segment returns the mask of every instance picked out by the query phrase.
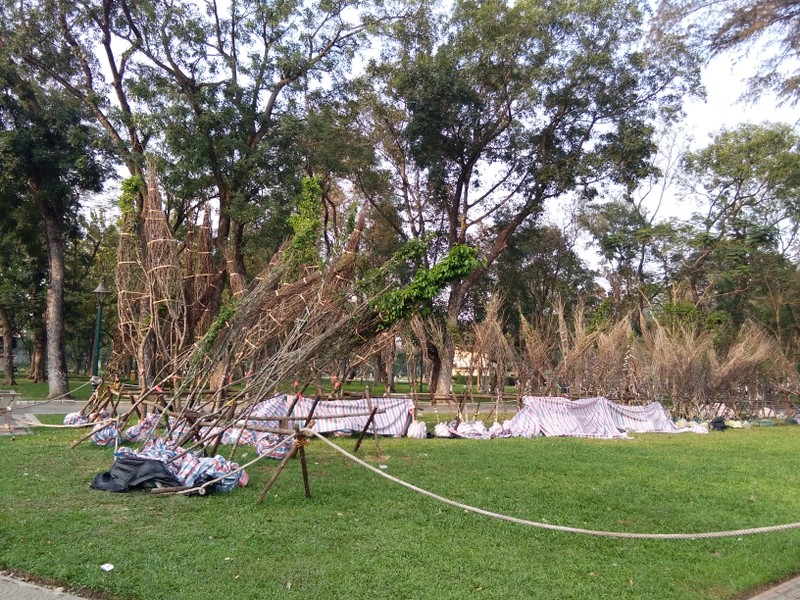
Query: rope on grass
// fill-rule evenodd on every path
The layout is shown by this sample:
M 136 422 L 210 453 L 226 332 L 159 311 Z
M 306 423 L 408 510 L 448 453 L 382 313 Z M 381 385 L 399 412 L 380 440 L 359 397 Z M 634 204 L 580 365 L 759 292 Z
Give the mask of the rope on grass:
M 100 425 L 106 426 L 116 420 L 115 418 L 109 418 L 99 421 L 94 421 L 69 425 L 65 424 L 49 424 L 22 419 L 14 418 L 14 422 L 25 426 L 32 427 L 67 429 L 77 429 L 93 427 Z
M 358 458 L 332 442 L 317 432 L 307 428 L 302 430 L 303 435 L 309 436 L 313 435 L 327 444 L 338 452 L 371 471 L 385 478 L 420 494 L 454 507 L 485 516 L 521 525 L 561 532 L 612 538 L 636 539 L 671 540 L 690 540 L 733 537 L 737 537 L 790 530 L 800 528 L 800 522 L 762 527 L 723 531 L 692 533 L 646 533 L 624 532 L 595 530 L 550 524 L 522 519 L 478 508 L 455 501 L 426 490 L 390 475 Z
M 75 392 L 93 383 L 91 378 L 81 385 L 61 395 L 45 400 L 47 401 L 39 402 L 34 405 L 38 407 L 46 405 L 50 403 L 64 399 L 70 396 Z M 25 402 L 37 402 L 34 400 L 29 400 Z

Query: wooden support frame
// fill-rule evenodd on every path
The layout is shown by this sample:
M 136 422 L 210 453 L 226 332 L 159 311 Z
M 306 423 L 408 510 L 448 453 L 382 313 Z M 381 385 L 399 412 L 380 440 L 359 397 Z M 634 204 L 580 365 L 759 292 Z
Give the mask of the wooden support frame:
M 299 455 L 303 480 L 304 493 L 306 498 L 311 498 L 311 494 L 305 448 L 308 443 L 309 438 L 303 434 L 300 426 L 295 426 L 294 430 L 295 436 L 295 440 L 287 455 L 283 458 L 268 482 L 262 490 L 257 500 L 257 504 L 261 504 L 267 496 L 269 491 L 292 458 Z M 302 429 L 313 427 L 313 416 L 321 398 L 318 395 L 314 400 Z M 284 418 L 288 420 L 296 404 L 297 401 L 293 402 Z
M 371 398 L 367 397 L 368 404 L 372 407 L 368 418 L 363 429 L 360 434 L 353 451 L 354 455 L 357 452 L 370 427 L 374 422 L 375 415 L 384 412 L 378 409 L 378 405 L 372 406 Z M 377 455 L 379 460 L 383 459 L 382 450 L 380 444 L 377 428 L 373 426 L 373 432 L 377 450 Z
M 356 453 L 361 445 L 362 442 L 371 424 L 373 423 L 374 417 L 377 411 L 377 407 L 373 407 L 366 422 L 364 427 L 361 432 L 355 445 L 353 452 Z

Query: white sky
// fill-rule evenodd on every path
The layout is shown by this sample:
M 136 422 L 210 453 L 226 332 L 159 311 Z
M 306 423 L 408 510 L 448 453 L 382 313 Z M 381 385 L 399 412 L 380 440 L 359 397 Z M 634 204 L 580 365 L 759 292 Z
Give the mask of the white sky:
M 765 95 L 755 104 L 740 99 L 747 90 L 747 79 L 756 72 L 757 64 L 755 58 L 733 63 L 729 57 L 716 57 L 703 72 L 703 82 L 706 89 L 706 99 L 689 99 L 685 105 L 686 118 L 680 132 L 685 137 L 687 149 L 695 150 L 703 148 L 711 142 L 714 135 L 725 129 L 732 129 L 743 123 L 758 124 L 768 122 L 772 123 L 781 122 L 795 126 L 800 118 L 800 109 L 787 105 L 781 106 L 779 100 L 771 93 Z M 659 208 L 657 220 L 668 217 L 688 217 L 697 208 L 689 203 L 673 199 L 663 203 Z
M 733 127 L 741 123 L 784 122 L 794 125 L 800 117 L 800 111 L 797 107 L 779 106 L 778 100 L 771 94 L 765 95 L 755 106 L 738 100 L 746 90 L 746 80 L 756 72 L 757 66 L 755 59 L 732 63 L 729 57 L 716 57 L 703 72 L 703 81 L 706 88 L 707 98 L 705 102 L 698 100 L 689 102 L 686 107 L 687 117 L 686 122 L 688 131 L 692 131 L 698 148 L 708 144 L 710 135 L 725 127 Z
M 747 102 L 740 99 L 747 90 L 747 79 L 754 74 L 757 66 L 753 60 L 734 63 L 723 57 L 718 57 L 703 71 L 703 82 L 706 88 L 707 100 L 692 100 L 685 105 L 686 116 L 684 129 L 690 149 L 700 149 L 708 145 L 712 140 L 713 136 L 723 129 L 731 129 L 745 123 L 753 124 L 782 122 L 796 127 L 800 116 L 798 109 L 789 105 L 781 106 L 779 100 L 771 93 L 765 95 L 756 103 Z M 688 203 L 675 200 L 661 206 L 658 217 L 687 217 L 698 208 Z

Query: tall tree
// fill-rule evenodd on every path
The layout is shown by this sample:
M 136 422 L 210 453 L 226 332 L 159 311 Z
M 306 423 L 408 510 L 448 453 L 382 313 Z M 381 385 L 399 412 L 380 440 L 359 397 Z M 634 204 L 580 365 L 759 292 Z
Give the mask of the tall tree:
M 450 391 L 455 329 L 468 291 L 503 251 L 520 224 L 539 215 L 545 201 L 573 191 L 592 195 L 600 182 L 614 182 L 628 189 L 653 168 L 648 160 L 654 149 L 652 121 L 659 111 L 676 111 L 688 84 L 696 82 L 697 70 L 679 42 L 665 36 L 652 45 L 643 40 L 643 10 L 637 2 L 517 2 L 512 5 L 494 0 L 476 2 L 463 0 L 453 3 L 452 12 L 440 21 L 433 17 L 399 27 L 396 45 L 370 67 L 367 85 L 373 89 L 362 124 L 373 131 L 393 183 L 393 199 L 404 218 L 402 235 L 419 238 L 435 233 L 438 246 L 426 259 L 429 267 L 452 246 L 469 242 L 480 226 L 504 211 L 507 218 L 483 252 L 481 266 L 471 275 L 451 285 L 442 305 L 444 339 L 439 350 L 441 378 L 434 384 L 438 393 Z
M 299 196 L 304 157 L 298 148 L 297 123 L 305 118 L 311 89 L 333 85 L 348 74 L 353 57 L 382 26 L 412 13 L 413 3 L 356 0 L 264 3 L 254 0 L 236 0 L 230 3 L 156 0 L 133 1 L 50 0 L 20 3 L 3 0 L 0 24 L 0 42 L 40 77 L 61 87 L 89 109 L 132 176 L 144 183 L 145 152 L 162 160 L 151 163 L 162 169 L 165 207 L 174 233 L 195 219 L 199 208 L 212 201 L 219 208 L 214 240 L 215 272 L 212 277 L 205 321 L 210 322 L 221 304 L 225 282 L 234 296 L 244 292 L 247 280 L 247 237 L 266 232 L 274 241 L 268 252 L 288 233 L 285 223 L 294 198 Z M 146 188 L 142 184 L 134 195 L 130 220 L 126 221 L 134 234 L 138 233 Z M 258 246 L 254 255 L 263 255 L 264 249 Z M 147 253 L 140 240 L 139 254 Z
M 20 202 L 16 185 L 9 182 L 2 188 L 4 193 L 0 195 L 4 215 L 2 232 L 3 286 L 7 288 L 8 295 L 3 295 L 12 320 L 12 328 L 30 335 L 20 337 L 19 341 L 28 352 L 30 359 L 29 378 L 34 382 L 42 382 L 46 380 L 45 366 L 46 344 L 45 318 L 48 254 L 40 216 L 35 206 L 29 202 Z
M 545 329 L 550 325 L 557 305 L 563 306 L 568 313 L 585 297 L 592 292 L 594 285 L 593 274 L 560 228 L 551 225 L 546 226 L 524 223 L 509 241 L 507 249 L 501 254 L 492 270 L 496 278 L 496 288 L 503 300 L 502 306 L 506 320 L 515 336 L 519 331 L 521 317 L 540 329 Z
M 0 333 L 3 343 L 3 364 L 4 384 L 8 386 L 16 385 L 14 353 L 13 349 L 18 335 L 25 326 L 30 326 L 30 320 L 25 318 L 27 305 L 25 293 L 32 284 L 31 269 L 23 240 L 15 230 L 16 217 L 13 213 L 18 211 L 8 210 L 0 226 Z
M 0 98 L 0 169 L 6 187 L 3 195 L 14 198 L 13 202 L 33 205 L 37 211 L 45 237 L 48 257 L 45 320 L 47 340 L 47 367 L 49 398 L 69 393 L 64 330 L 65 238 L 75 220 L 81 191 L 99 190 L 102 184 L 103 172 L 102 163 L 98 160 L 91 129 L 84 124 L 82 112 L 71 99 L 50 89 L 34 87 L 33 80 L 25 76 L 6 54 L 0 68 L 0 76 L 5 92 Z
M 246 271 L 242 250 L 246 225 L 270 221 L 271 210 L 279 220 L 286 220 L 284 204 L 298 193 L 300 160 L 292 139 L 295 119 L 303 117 L 307 90 L 322 80 L 336 80 L 348 74 L 352 58 L 373 31 L 410 13 L 407 2 L 398 8 L 382 2 L 287 2 L 267 5 L 251 0 L 222 4 L 209 0 L 200 3 L 153 0 L 138 2 L 106 0 L 98 4 L 80 0 L 39 3 L 7 3 L 4 43 L 26 62 L 84 103 L 103 127 L 132 175 L 142 174 L 142 155 L 148 148 L 163 156 L 164 184 L 171 187 L 168 197 L 175 227 L 191 217 L 197 204 L 213 198 L 219 205 L 216 250 L 235 295 L 244 290 Z M 294 189 L 285 190 L 286 177 L 294 173 Z
M 641 310 L 659 295 L 668 284 L 669 274 L 674 270 L 669 253 L 677 233 L 678 224 L 668 221 L 656 221 L 656 213 L 648 213 L 644 203 L 619 200 L 613 200 L 609 202 L 585 205 L 580 218 L 582 226 L 594 238 L 603 267 L 603 274 L 608 284 L 612 311 L 610 316 L 621 317 L 633 309 Z
M 694 216 L 691 240 L 680 257 L 682 268 L 679 274 L 688 285 L 693 303 L 709 311 L 723 310 L 735 324 L 740 324 L 751 314 L 748 307 L 755 289 L 754 278 L 761 279 L 780 263 L 796 262 L 800 256 L 800 202 L 800 138 L 787 124 L 755 125 L 744 124 L 735 129 L 720 132 L 706 148 L 686 155 L 684 189 L 686 194 L 698 200 L 705 209 Z M 757 264 L 771 268 L 756 269 Z

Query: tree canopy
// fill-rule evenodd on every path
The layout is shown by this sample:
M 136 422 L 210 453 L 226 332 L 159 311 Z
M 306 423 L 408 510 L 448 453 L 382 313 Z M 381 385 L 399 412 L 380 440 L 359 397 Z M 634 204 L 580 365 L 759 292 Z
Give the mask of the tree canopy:
M 386 168 L 391 198 L 403 220 L 397 234 L 414 237 L 435 236 L 439 250 L 426 258 L 429 267 L 445 249 L 472 241 L 488 223 L 501 222 L 489 244 L 484 244 L 481 265 L 465 280 L 452 284 L 443 310 L 452 326 L 457 320 L 468 291 L 505 249 L 520 224 L 539 215 L 546 201 L 572 193 L 594 196 L 606 184 L 632 189 L 639 179 L 652 171 L 654 121 L 657 115 L 675 116 L 685 93 L 696 83 L 696 64 L 678 41 L 664 36 L 652 45 L 645 40 L 642 7 L 634 2 L 595 3 L 589 2 L 518 3 L 454 2 L 451 13 L 397 25 L 396 44 L 386 47 L 382 59 L 373 61 L 360 88 L 361 127 L 370 132 Z M 439 355 L 452 358 L 452 340 L 445 340 Z M 382 202 L 380 195 L 364 187 L 363 192 L 376 205 Z M 448 391 L 450 382 L 446 375 L 438 391 Z
M 278 260 L 281 286 L 332 264 L 358 225 L 360 299 L 377 293 L 375 335 L 415 310 L 425 323 L 414 330 L 415 342 L 430 359 L 433 389 L 448 393 L 456 343 L 464 342 L 466 329 L 485 316 L 483 304 L 497 290 L 503 300 L 492 305 L 492 318 L 504 318 L 505 332 L 544 323 L 561 336 L 568 318 L 588 318 L 594 332 L 607 320 L 628 318 L 630 311 L 659 316 L 692 314 L 693 324 L 732 330 L 753 319 L 779 335 L 785 349 L 795 348 L 792 267 L 798 263 L 797 138 L 790 126 L 745 126 L 720 133 L 706 148 L 687 153 L 682 162 L 684 195 L 703 204 L 696 217 L 658 221 L 642 201 L 640 184 L 665 176 L 658 164 L 659 127 L 679 122 L 683 100 L 699 90 L 700 49 L 681 27 L 691 15 L 715 15 L 697 27 L 714 53 L 778 28 L 792 49 L 794 15 L 790 4 L 738 5 L 723 19 L 724 6 L 665 0 L 654 27 L 645 2 L 457 0 L 453 3 L 374 1 L 203 2 L 46 0 L 37 3 L 0 0 L 0 47 L 4 93 L 0 100 L 0 174 L 10 223 L 30 219 L 35 207 L 45 226 L 3 241 L 0 266 L 11 280 L 29 276 L 54 288 L 89 272 L 104 253 L 78 233 L 118 240 L 120 343 L 150 380 L 171 364 L 252 290 Z M 81 192 L 98 188 L 106 173 L 97 151 L 106 150 L 125 171 L 118 239 L 110 223 L 78 217 Z M 599 288 L 575 250 L 576 240 L 542 221 L 546 205 L 558 211 L 577 201 L 585 206 L 579 224 L 599 248 L 607 290 Z M 29 266 L 13 259 L 16 248 L 31 247 Z M 19 297 L 0 289 L 0 306 L 13 307 Z M 51 250 L 49 257 L 34 254 L 43 232 Z M 76 260 L 66 268 L 51 261 L 66 251 Z M 163 282 L 147 279 L 154 272 L 170 273 Z M 794 93 L 788 78 L 781 93 Z

